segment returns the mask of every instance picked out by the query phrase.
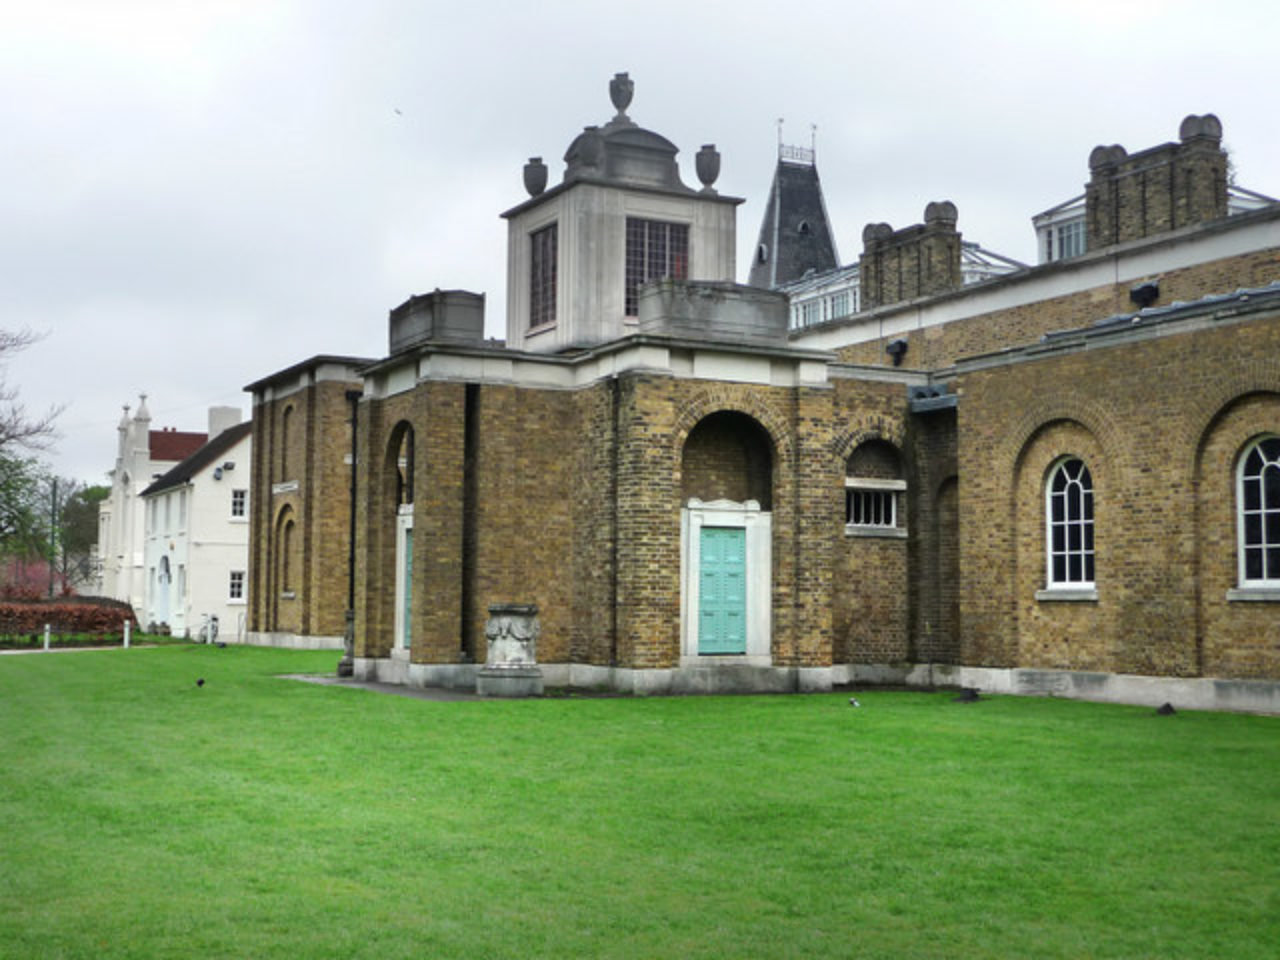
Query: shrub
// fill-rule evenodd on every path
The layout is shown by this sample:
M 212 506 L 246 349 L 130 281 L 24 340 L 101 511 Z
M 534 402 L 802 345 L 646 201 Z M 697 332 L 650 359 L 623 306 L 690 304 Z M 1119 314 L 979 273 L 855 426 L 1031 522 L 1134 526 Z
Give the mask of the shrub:
M 137 628 L 137 622 L 131 607 L 126 603 L 105 598 L 86 598 L 78 597 L 59 600 L 0 600 L 0 634 L 12 636 L 42 633 L 47 623 L 56 634 L 104 634 L 121 632 L 123 623 L 128 620 L 133 630 Z

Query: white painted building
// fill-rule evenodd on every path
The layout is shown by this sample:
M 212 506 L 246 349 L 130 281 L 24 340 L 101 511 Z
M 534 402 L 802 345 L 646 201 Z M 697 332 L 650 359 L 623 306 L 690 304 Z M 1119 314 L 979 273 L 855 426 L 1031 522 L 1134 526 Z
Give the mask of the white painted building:
M 247 607 L 251 422 L 239 423 L 240 411 L 233 407 L 216 407 L 209 410 L 211 440 L 153 482 L 141 495 L 145 517 L 145 603 L 139 617 L 146 626 L 166 626 L 174 636 L 207 637 L 215 620 L 218 634 L 231 641 L 243 637 Z
M 99 507 L 98 543 L 96 549 L 96 594 L 130 603 L 136 613 L 142 612 L 145 600 L 144 519 L 140 496 L 144 489 L 207 441 L 207 434 L 170 429 L 150 430 L 151 417 L 143 393 L 136 412 L 130 417 L 130 408 L 127 404 L 118 427 L 118 450 L 114 468 L 108 472 L 112 490 Z

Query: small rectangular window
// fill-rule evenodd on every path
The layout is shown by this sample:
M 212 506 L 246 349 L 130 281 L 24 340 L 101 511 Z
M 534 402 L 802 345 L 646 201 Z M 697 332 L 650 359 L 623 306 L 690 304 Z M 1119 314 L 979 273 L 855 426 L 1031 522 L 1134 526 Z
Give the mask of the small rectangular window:
M 896 492 L 889 490 L 872 490 L 849 488 L 846 492 L 846 523 L 854 526 L 896 527 Z
M 240 600 L 244 599 L 244 591 L 245 571 L 230 571 L 229 578 L 229 589 L 228 598 L 231 600 Z
M 232 490 L 231 499 L 231 516 L 235 518 L 242 518 L 246 516 L 247 496 L 247 490 L 241 489 Z
M 1085 252 L 1085 224 L 1083 219 L 1063 224 L 1058 229 L 1058 259 L 1064 259 L 1081 255 Z

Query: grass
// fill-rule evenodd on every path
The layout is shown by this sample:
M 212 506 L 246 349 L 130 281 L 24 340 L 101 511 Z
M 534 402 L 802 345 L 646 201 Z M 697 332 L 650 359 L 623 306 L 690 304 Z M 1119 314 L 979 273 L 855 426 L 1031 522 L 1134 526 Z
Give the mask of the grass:
M 0 658 L 0 958 L 792 957 L 929 958 L 978 957 L 1274 957 L 1280 954 L 1280 718 L 1182 712 L 1162 719 L 1148 709 L 1008 697 L 956 705 L 947 694 L 859 693 L 860 709 L 843 696 L 605 699 L 438 703 L 281 680 L 276 673 L 330 671 L 337 654 L 192 646 Z

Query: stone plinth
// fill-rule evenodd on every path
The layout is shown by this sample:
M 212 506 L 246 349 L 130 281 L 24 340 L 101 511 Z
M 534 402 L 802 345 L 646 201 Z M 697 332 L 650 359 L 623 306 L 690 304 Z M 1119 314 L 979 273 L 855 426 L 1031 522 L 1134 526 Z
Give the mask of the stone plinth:
M 487 655 L 485 665 L 477 674 L 476 691 L 481 696 L 516 697 L 542 695 L 544 687 L 543 676 L 536 659 L 536 644 L 540 629 L 536 604 L 496 604 L 489 607 L 489 618 L 486 625 Z

